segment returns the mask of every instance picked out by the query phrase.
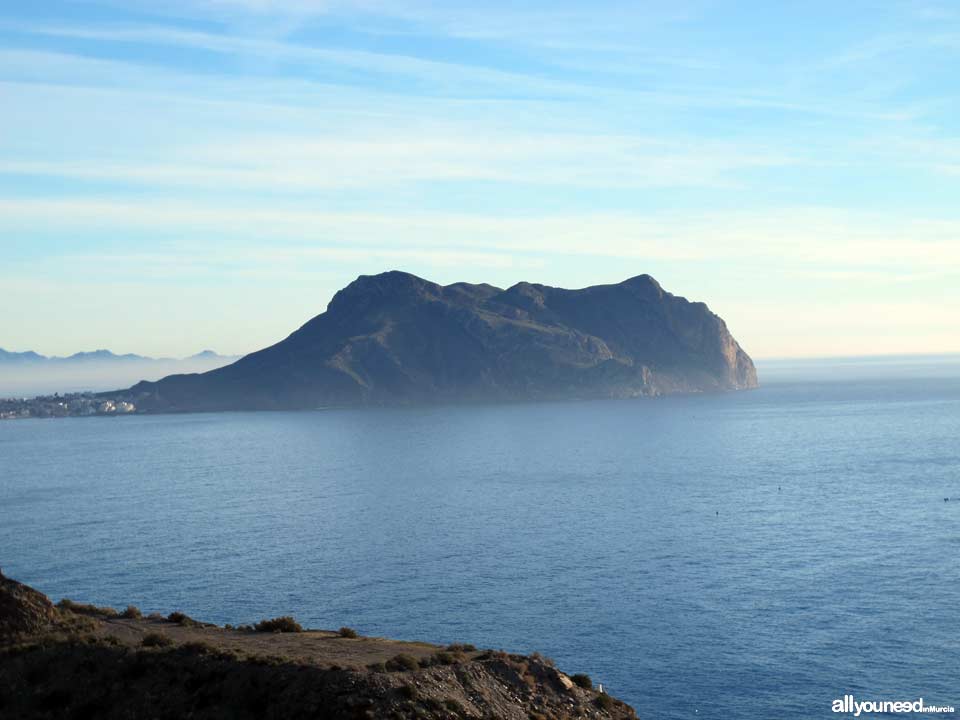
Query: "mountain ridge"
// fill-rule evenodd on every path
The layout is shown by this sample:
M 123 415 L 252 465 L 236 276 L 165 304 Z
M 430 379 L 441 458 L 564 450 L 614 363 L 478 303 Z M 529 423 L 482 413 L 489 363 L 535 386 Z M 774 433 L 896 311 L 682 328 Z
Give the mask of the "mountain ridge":
M 650 275 L 638 275 L 620 283 L 570 290 L 522 281 L 505 290 L 488 284 L 456 283 L 444 286 L 399 270 L 361 276 L 334 295 L 325 311 L 309 320 L 285 339 L 226 366 L 202 374 L 170 376 L 159 381 L 138 383 L 126 393 L 141 408 L 154 411 L 300 409 L 334 405 L 397 405 L 427 403 L 654 396 L 675 393 L 749 389 L 758 386 L 754 364 L 726 328 L 726 324 L 704 304 L 667 293 Z
M 110 390 L 124 384 L 128 385 L 143 380 L 157 380 L 175 373 L 202 372 L 233 362 L 239 356 L 225 356 L 205 351 L 183 358 L 154 358 L 131 353 L 117 354 L 105 349 L 78 352 L 68 356 L 45 356 L 34 351 L 12 352 L 0 348 L 0 397 L 31 397 L 44 394 Z
M 103 360 L 162 362 L 180 361 L 205 358 L 228 359 L 236 359 L 240 356 L 232 355 L 222 355 L 211 350 L 207 349 L 191 355 L 182 357 L 155 357 L 129 353 L 118 354 L 108 349 L 102 348 L 90 351 L 80 351 L 64 356 L 47 356 L 31 350 L 25 351 L 10 351 L 0 348 L 0 363 L 9 362 L 58 362 L 85 361 L 94 359 Z

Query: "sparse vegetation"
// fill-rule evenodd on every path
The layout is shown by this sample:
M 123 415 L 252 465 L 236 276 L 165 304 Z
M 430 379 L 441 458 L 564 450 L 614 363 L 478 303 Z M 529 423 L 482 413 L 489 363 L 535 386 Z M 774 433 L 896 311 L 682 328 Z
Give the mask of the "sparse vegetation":
M 510 661 L 510 655 L 502 650 L 497 650 L 489 649 L 482 652 L 477 658 L 479 661 L 489 660 Z
M 546 665 L 550 667 L 555 667 L 555 663 L 553 659 L 542 655 L 538 652 L 531 653 L 531 659 L 541 662 Z
M 64 597 L 57 605 L 58 609 L 74 613 L 75 614 L 85 615 L 93 617 L 110 618 L 117 617 L 118 613 L 115 609 L 108 607 L 100 607 L 90 604 L 76 603 Z
M 98 618 L 94 616 L 76 614 L 70 611 L 61 610 L 56 624 L 59 629 L 71 634 L 83 634 L 88 633 L 97 627 L 98 622 Z
M 631 708 L 601 692 L 566 692 L 536 658 L 491 651 L 482 655 L 465 643 L 443 647 L 401 643 L 380 638 L 364 638 L 362 642 L 342 642 L 328 633 L 280 638 L 266 634 L 230 632 L 193 620 L 180 611 L 151 622 L 132 606 L 121 612 L 64 601 L 58 611 L 46 601 L 47 623 L 0 644 L 0 717 L 31 717 L 300 717 L 322 707 L 333 717 L 398 717 L 440 720 L 469 717 L 526 717 L 535 720 L 557 717 L 610 717 L 616 720 L 636 720 Z M 13 593 L 0 582 L 0 600 L 12 598 L 14 610 L 32 610 L 45 602 Z M 260 630 L 300 629 L 292 618 L 276 618 L 259 623 Z M 104 621 L 120 615 L 123 622 Z M 456 670 L 442 667 L 454 662 Z M 386 664 L 378 660 L 394 655 Z
M 132 605 L 128 605 L 126 609 L 120 613 L 120 617 L 126 619 L 142 619 L 142 613 L 137 607 Z
M 412 671 L 420 668 L 420 664 L 418 660 L 409 654 L 402 653 L 393 657 L 387 664 L 388 669 L 396 671 Z
M 454 654 L 444 651 L 438 651 L 433 656 L 433 660 L 434 664 L 445 665 L 450 665 L 456 663 L 456 658 Z
M 167 617 L 168 621 L 187 627 L 192 627 L 197 625 L 197 622 L 182 612 L 178 611 L 170 613 Z
M 272 654 L 259 654 L 251 656 L 250 661 L 256 664 L 271 667 L 278 667 L 287 663 L 286 659 L 280 656 Z
M 585 689 L 592 689 L 593 685 L 592 680 L 589 675 L 579 673 L 571 676 L 570 678 L 574 684 Z
M 195 654 L 208 654 L 217 652 L 216 648 L 204 641 L 191 641 L 184 644 L 182 648 L 184 651 Z
M 169 637 L 161 633 L 153 632 L 145 635 L 141 642 L 142 646 L 147 647 L 168 647 L 173 644 L 173 640 Z
M 258 622 L 254 627 L 255 631 L 262 632 L 298 633 L 303 631 L 303 627 L 290 616 L 284 616 Z
M 612 710 L 615 704 L 615 700 L 610 695 L 605 692 L 602 692 L 597 696 L 596 701 L 597 706 L 604 710 Z
M 470 652 L 474 652 L 478 649 L 472 644 L 462 643 L 455 643 L 447 646 L 445 650 L 452 652 L 460 652 L 465 653 Z
M 357 631 L 349 627 L 343 626 L 338 631 L 339 636 L 343 638 L 354 639 L 359 637 Z

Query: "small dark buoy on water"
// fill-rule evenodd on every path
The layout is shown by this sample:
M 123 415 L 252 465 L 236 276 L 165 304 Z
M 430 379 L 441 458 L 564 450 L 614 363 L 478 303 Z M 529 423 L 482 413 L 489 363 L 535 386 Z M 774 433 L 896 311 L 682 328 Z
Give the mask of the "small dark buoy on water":
M 719 511 L 716 511 L 716 515 L 718 516 L 719 515 Z

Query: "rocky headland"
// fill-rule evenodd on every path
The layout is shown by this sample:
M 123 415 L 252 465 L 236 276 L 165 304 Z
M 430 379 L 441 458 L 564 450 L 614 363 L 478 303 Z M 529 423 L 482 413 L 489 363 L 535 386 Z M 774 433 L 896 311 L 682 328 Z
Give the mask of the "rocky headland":
M 443 286 L 406 273 L 393 271 L 357 279 L 334 296 L 327 309 L 277 344 L 244 357 L 228 366 L 200 374 L 171 376 L 156 382 L 142 382 L 116 396 L 144 411 L 169 412 L 258 409 L 298 409 L 339 406 L 593 398 L 621 398 L 749 389 L 758 386 L 755 365 L 734 339 L 723 320 L 702 304 L 667 293 L 651 276 L 641 275 L 616 284 L 570 290 L 523 282 L 505 290 L 490 285 L 461 283 Z
M 359 636 L 347 627 L 336 631 L 304 630 L 291 618 L 268 619 L 251 626 L 223 627 L 196 621 L 178 612 L 145 617 L 133 606 L 120 611 L 63 600 L 55 606 L 45 595 L 0 574 L 0 718 L 103 718 L 200 719 L 391 718 L 454 719 L 481 718 L 513 720 L 636 718 L 632 708 L 594 687 L 587 676 L 563 674 L 547 658 L 478 649 L 466 644 L 444 646 Z

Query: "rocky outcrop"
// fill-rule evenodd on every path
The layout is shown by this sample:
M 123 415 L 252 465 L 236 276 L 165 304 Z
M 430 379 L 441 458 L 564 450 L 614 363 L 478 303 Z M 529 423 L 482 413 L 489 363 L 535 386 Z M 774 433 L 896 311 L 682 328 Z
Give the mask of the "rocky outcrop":
M 48 598 L 41 593 L 29 587 L 7 577 L 0 570 L 0 638 L 27 633 L 36 633 L 48 627 L 57 620 L 56 610 Z
M 635 720 L 633 708 L 592 687 L 585 675 L 567 676 L 542 657 L 477 650 L 469 645 L 440 646 L 364 637 L 340 631 L 258 632 L 251 627 L 231 628 L 197 622 L 179 613 L 145 618 L 133 607 L 123 612 L 61 600 L 57 612 L 43 595 L 16 582 L 3 580 L 4 617 L 17 617 L 17 633 L 0 633 L 0 718 L 73 718 L 178 720 L 182 718 L 255 720 L 420 718 L 425 720 L 536 719 Z
M 493 286 L 458 283 L 445 287 L 399 271 L 361 277 L 335 295 L 327 309 L 280 343 L 245 357 L 233 364 L 201 375 L 172 376 L 155 383 L 141 383 L 125 394 L 140 408 L 163 411 L 312 408 L 333 405 L 383 405 L 411 403 L 631 397 L 747 389 L 758 385 L 754 365 L 719 318 L 704 305 L 665 292 L 651 276 L 641 275 L 617 284 L 569 290 L 522 282 L 504 291 Z

